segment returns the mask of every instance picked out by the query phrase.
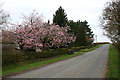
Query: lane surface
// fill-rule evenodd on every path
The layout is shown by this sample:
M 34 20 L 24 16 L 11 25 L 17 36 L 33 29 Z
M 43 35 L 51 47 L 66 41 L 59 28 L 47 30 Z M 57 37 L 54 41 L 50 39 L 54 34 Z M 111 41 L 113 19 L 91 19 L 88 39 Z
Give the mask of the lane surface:
M 62 61 L 52 64 L 49 65 L 35 70 L 31 71 L 21 74 L 15 75 L 16 76 L 11 76 L 11 78 L 104 78 L 105 71 L 107 66 L 108 54 L 109 44 L 105 44 L 107 45 L 104 45 L 91 52 L 86 53 L 80 56 L 75 57 L 64 61 Z

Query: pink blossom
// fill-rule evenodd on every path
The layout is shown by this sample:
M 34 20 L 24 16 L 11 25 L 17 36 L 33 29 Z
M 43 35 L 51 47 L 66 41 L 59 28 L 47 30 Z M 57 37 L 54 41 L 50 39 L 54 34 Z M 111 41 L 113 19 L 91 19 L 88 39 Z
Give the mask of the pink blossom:
M 42 21 L 40 20 L 42 19 L 39 19 L 41 17 L 37 17 L 38 19 L 37 21 L 36 19 L 32 25 L 31 26 L 30 22 L 27 22 L 23 21 L 23 23 L 18 25 L 13 24 L 15 25 L 13 26 L 16 26 L 16 29 L 9 31 L 2 31 L 3 33 L 2 32 L 2 37 L 5 41 L 6 40 L 13 42 L 17 42 L 14 44 L 18 44 L 20 45 L 19 48 L 21 45 L 25 45 L 22 47 L 26 49 L 29 48 L 35 48 L 33 49 L 43 48 L 43 46 L 48 49 L 51 47 L 57 47 L 59 48 L 61 46 L 68 46 L 67 43 L 70 43 L 75 41 L 76 39 L 76 37 L 72 38 L 74 37 L 69 33 L 66 32 L 71 29 L 70 28 L 69 26 L 64 28 L 57 25 L 49 25 L 46 23 Z

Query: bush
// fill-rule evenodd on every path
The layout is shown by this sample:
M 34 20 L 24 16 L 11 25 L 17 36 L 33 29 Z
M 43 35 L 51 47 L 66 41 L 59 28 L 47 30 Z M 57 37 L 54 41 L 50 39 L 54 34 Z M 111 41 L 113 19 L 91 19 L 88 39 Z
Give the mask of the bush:
M 78 47 L 72 47 L 72 51 L 75 52 L 77 52 L 81 50 L 82 49 L 86 49 L 88 47 L 86 46 L 82 46 Z
M 2 48 L 2 65 L 5 66 L 3 65 L 15 64 L 19 62 L 23 62 L 24 61 L 26 57 L 23 53 L 24 52 L 20 51 L 14 49 L 10 47 L 5 47 L 7 46 L 3 47 Z
M 86 51 L 91 48 L 97 45 L 93 44 L 92 45 L 84 46 L 76 47 L 72 47 L 72 51 L 75 52 L 82 51 Z
M 93 44 L 91 45 L 86 46 L 87 49 L 88 47 L 88 49 L 93 47 L 97 45 Z
M 118 42 L 112 44 L 114 45 L 116 49 L 118 49 L 119 52 L 120 48 L 120 43 L 116 43 Z
M 79 51 L 86 52 L 90 49 L 82 49 Z
M 55 50 L 46 51 L 36 52 L 28 52 L 24 53 L 28 56 L 27 60 L 32 60 L 42 58 L 48 58 L 53 57 L 59 55 L 68 54 L 69 53 L 68 48 L 59 48 Z
M 79 47 L 72 47 L 72 51 L 75 52 L 81 51 L 79 50 L 82 48 Z
M 86 49 L 88 47 L 86 46 L 80 46 L 80 49 Z
M 47 58 L 52 57 L 57 55 L 58 54 L 52 51 L 42 51 L 40 52 L 28 52 L 24 53 L 28 56 L 27 60 L 33 60 L 43 58 Z
M 5 65 L 16 64 L 16 63 L 25 61 L 27 57 L 24 53 L 23 51 L 17 50 L 15 48 L 15 44 L 9 44 L 5 43 L 7 44 L 2 44 L 2 65 L 4 66 Z
M 73 50 L 74 49 L 69 49 L 69 53 L 68 54 L 70 55 L 74 53 Z
M 59 55 L 68 54 L 69 53 L 69 49 L 67 48 L 59 48 L 54 51 Z

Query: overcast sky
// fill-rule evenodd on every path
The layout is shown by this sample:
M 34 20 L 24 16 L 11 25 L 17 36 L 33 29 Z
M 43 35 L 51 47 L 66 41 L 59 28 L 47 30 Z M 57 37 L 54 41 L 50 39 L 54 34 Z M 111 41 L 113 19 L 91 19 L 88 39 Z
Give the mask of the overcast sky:
M 102 30 L 99 26 L 99 17 L 102 12 L 103 8 L 105 7 L 105 3 L 110 0 L 0 0 L 3 4 L 2 9 L 9 13 L 11 17 L 11 22 L 17 23 L 15 22 L 21 22 L 22 19 L 19 17 L 22 17 L 22 15 L 28 15 L 34 10 L 35 10 L 40 14 L 42 15 L 45 22 L 49 21 L 48 20 L 49 18 L 50 22 L 52 22 L 53 16 L 53 15 L 57 9 L 61 6 L 62 6 L 64 10 L 65 9 L 66 14 L 67 13 L 68 20 L 73 20 L 75 21 L 80 20 L 82 21 L 87 20 L 95 35 L 97 35 L 97 41 L 100 42 L 109 41 L 110 43 L 110 41 L 107 37 L 103 35 L 103 31 Z

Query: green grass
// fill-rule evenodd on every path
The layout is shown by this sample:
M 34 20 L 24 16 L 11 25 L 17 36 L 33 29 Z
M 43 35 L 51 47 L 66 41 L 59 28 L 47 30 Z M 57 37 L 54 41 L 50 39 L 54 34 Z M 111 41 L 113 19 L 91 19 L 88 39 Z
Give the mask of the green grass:
M 101 45 L 98 45 L 88 50 L 88 52 L 95 50 L 97 48 L 98 48 L 104 44 L 99 44 Z
M 66 59 L 77 56 L 83 54 L 83 52 L 78 52 L 70 55 L 66 54 L 67 55 L 61 55 L 47 59 L 46 59 L 42 61 L 37 61 L 27 62 L 27 61 L 22 63 L 18 63 L 15 65 L 11 65 L 3 67 L 2 71 L 3 69 L 2 76 L 6 76 L 10 74 L 12 74 L 26 70 L 28 70 L 34 68 L 40 67 L 51 63 Z M 97 45 L 99 46 L 96 46 L 86 51 L 86 52 L 91 51 L 101 46 L 102 45 Z
M 118 53 L 117 49 L 114 49 L 116 48 L 112 45 L 110 45 L 109 50 L 109 60 L 108 67 L 107 78 L 118 78 Z

